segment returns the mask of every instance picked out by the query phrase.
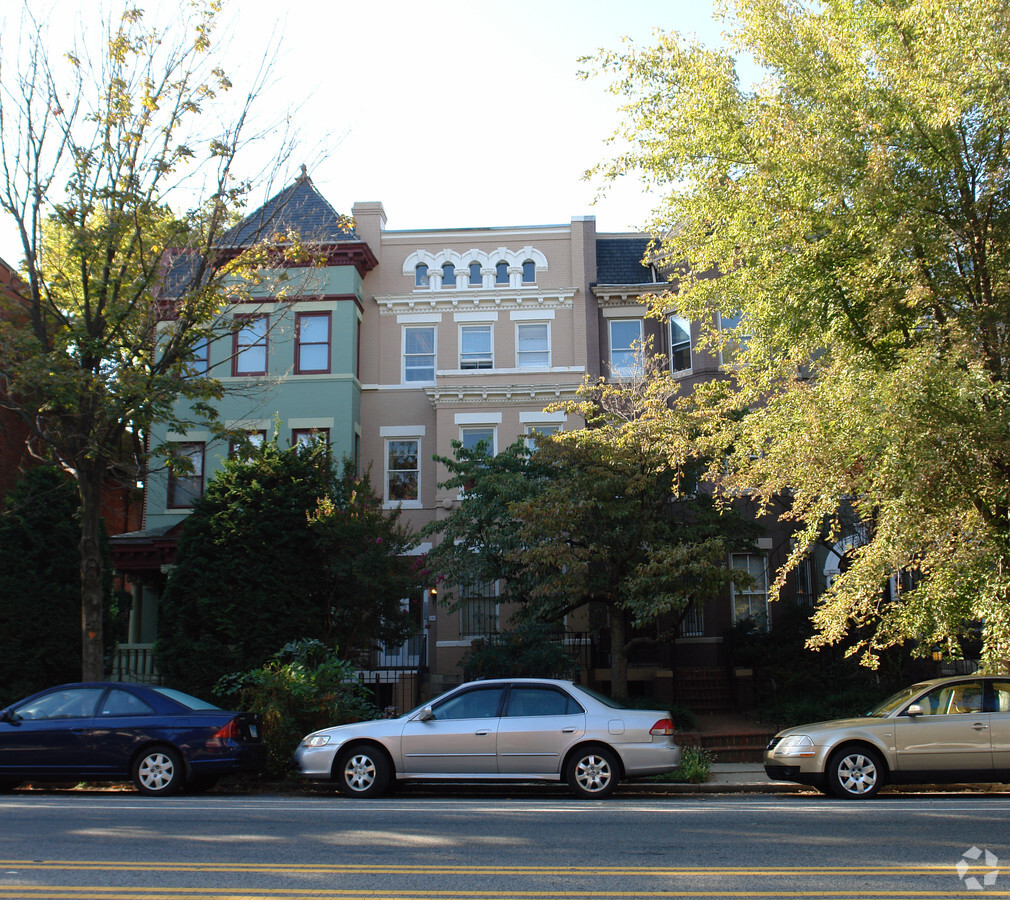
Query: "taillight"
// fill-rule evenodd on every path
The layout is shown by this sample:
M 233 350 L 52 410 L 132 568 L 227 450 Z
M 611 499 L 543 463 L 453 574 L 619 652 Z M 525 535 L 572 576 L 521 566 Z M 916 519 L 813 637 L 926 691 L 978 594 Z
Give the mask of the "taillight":
M 207 740 L 206 745 L 207 749 L 220 749 L 225 741 L 239 741 L 243 738 L 237 720 L 233 719 L 217 730 L 212 737 Z
M 664 718 L 656 722 L 650 730 L 650 735 L 657 736 L 668 736 L 674 734 L 674 726 L 671 718 Z
M 217 740 L 237 740 L 241 739 L 241 732 L 236 720 L 232 719 L 215 733 L 212 739 Z

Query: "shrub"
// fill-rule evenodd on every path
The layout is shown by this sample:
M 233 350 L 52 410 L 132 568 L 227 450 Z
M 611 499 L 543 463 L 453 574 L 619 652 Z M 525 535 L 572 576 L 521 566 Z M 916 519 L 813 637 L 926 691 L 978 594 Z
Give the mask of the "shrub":
M 373 701 L 370 691 L 357 680 L 353 665 L 316 639 L 290 642 L 261 667 L 246 672 L 224 676 L 215 684 L 214 693 L 231 704 L 259 713 L 269 754 L 267 774 L 274 777 L 284 777 L 290 769 L 292 755 L 304 735 L 320 728 L 379 717 L 380 713 Z
M 569 678 L 579 669 L 576 662 L 566 650 L 556 631 L 543 624 L 528 621 L 521 622 L 512 630 L 489 636 L 474 642 L 460 662 L 466 681 L 481 678 L 516 677 L 546 677 Z

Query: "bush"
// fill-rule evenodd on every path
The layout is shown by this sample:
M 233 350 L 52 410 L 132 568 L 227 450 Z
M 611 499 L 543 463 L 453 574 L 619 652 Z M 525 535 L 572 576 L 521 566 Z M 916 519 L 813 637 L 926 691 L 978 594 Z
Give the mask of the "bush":
M 321 728 L 380 717 L 380 712 L 373 702 L 371 693 L 356 677 L 353 665 L 317 640 L 302 640 L 288 643 L 263 666 L 247 672 L 224 676 L 214 687 L 214 693 L 232 705 L 259 713 L 269 754 L 267 774 L 273 777 L 284 777 L 290 769 L 292 755 L 304 735 Z
M 521 622 L 513 630 L 494 635 L 475 641 L 460 662 L 466 681 L 483 678 L 518 677 L 544 677 L 569 678 L 577 672 L 579 667 L 558 638 L 558 634 L 547 626 L 536 622 Z
M 647 781 L 666 783 L 689 784 L 699 784 L 706 783 L 710 777 L 712 761 L 711 757 L 705 749 L 694 746 L 682 747 L 682 760 L 680 765 L 674 772 L 651 777 Z

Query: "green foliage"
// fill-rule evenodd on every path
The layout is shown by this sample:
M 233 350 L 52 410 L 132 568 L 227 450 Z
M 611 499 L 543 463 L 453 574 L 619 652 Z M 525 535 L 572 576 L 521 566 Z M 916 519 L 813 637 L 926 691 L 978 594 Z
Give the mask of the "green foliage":
M 339 476 L 334 473 L 328 447 L 321 441 L 285 449 L 270 441 L 241 458 L 230 459 L 210 483 L 182 529 L 177 556 L 161 604 L 157 650 L 160 669 L 169 683 L 197 694 L 204 692 L 225 673 L 253 668 L 268 659 L 278 642 L 310 637 L 337 647 L 348 659 L 377 639 L 399 644 L 412 629 L 411 611 L 401 609 L 401 598 L 420 595 L 419 575 L 403 557 L 413 541 L 399 524 L 397 512 L 383 511 L 367 477 L 358 478 L 346 462 Z
M 937 644 L 954 651 L 967 622 L 983 622 L 985 664 L 997 670 L 1010 662 L 1010 197 L 1007 149 L 1010 132 L 1010 18 L 1005 0 L 893 2 L 834 0 L 811 4 L 772 0 L 740 0 L 729 5 L 730 51 L 709 50 L 677 34 L 659 35 L 653 47 L 626 46 L 595 59 L 624 103 L 626 152 L 595 170 L 605 181 L 636 171 L 663 191 L 654 219 L 658 260 L 678 275 L 677 294 L 659 300 L 657 309 L 711 322 L 716 312 L 743 315 L 738 329 L 711 333 L 706 346 L 724 350 L 729 380 L 700 390 L 713 401 L 711 476 L 768 503 L 788 494 L 790 518 L 801 527 L 792 566 L 815 540 L 859 536 L 844 570 L 815 614 L 814 646 L 839 644 L 855 633 L 851 651 L 872 667 L 883 649 L 915 640 L 921 651 Z M 740 83 L 731 53 L 749 53 L 762 69 L 759 84 Z M 903 571 L 914 587 L 899 593 L 886 590 L 889 578 Z M 849 506 L 859 526 L 845 531 L 840 516 Z
M 698 784 L 706 783 L 710 777 L 712 761 L 711 757 L 704 748 L 692 746 L 683 747 L 681 764 L 672 774 L 670 780 L 675 783 Z
M 353 664 L 315 639 L 289 642 L 263 665 L 246 672 L 223 676 L 214 687 L 214 693 L 229 705 L 258 713 L 261 717 L 269 758 L 267 774 L 273 777 L 283 777 L 290 771 L 292 756 L 303 736 L 321 728 L 380 717 L 369 692 L 356 677 Z
M 0 706 L 53 684 L 78 680 L 80 673 L 80 572 L 76 544 L 80 537 L 76 518 L 80 505 L 72 482 L 51 466 L 32 468 L 11 490 L 0 518 Z
M 510 630 L 474 641 L 460 662 L 466 680 L 503 677 L 540 677 L 569 678 L 578 672 L 578 665 L 565 648 L 556 631 L 540 623 L 521 620 Z
M 776 616 L 775 627 L 770 631 L 757 628 L 750 619 L 735 624 L 727 636 L 727 646 L 735 664 L 753 668 L 758 689 L 758 714 L 762 720 L 779 727 L 863 714 L 877 702 L 922 674 L 913 666 L 909 666 L 903 652 L 891 650 L 882 655 L 882 664 L 877 671 L 870 671 L 845 652 L 859 638 L 851 638 L 840 646 L 811 650 L 808 645 L 814 630 L 809 607 L 783 605 Z

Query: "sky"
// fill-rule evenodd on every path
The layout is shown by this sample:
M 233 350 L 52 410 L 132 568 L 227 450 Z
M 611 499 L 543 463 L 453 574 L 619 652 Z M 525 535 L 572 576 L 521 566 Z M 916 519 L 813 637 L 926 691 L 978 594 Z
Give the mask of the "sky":
M 618 123 L 618 99 L 606 91 L 606 77 L 578 80 L 579 57 L 620 45 L 622 34 L 647 45 L 655 28 L 693 34 L 706 44 L 719 44 L 722 25 L 713 18 L 711 0 L 372 0 L 368 4 L 344 0 L 230 0 L 226 68 L 240 83 L 266 54 L 275 54 L 274 69 L 259 114 L 283 121 L 289 111 L 303 143 L 282 174 L 281 183 L 291 182 L 304 162 L 316 186 L 338 211 L 348 213 L 357 201 L 382 201 L 390 229 L 562 224 L 577 216 L 594 215 L 599 232 L 633 230 L 645 224 L 655 199 L 631 179 L 594 204 L 600 184 L 583 180 L 583 171 L 608 157 L 605 141 Z M 47 12 L 51 44 L 61 43 L 83 0 L 28 1 Z M 0 255 L 12 263 L 21 257 L 16 235 L 0 222 Z M 149 9 L 174 7 L 177 0 L 147 0 Z M 0 7 L 19 5 L 15 0 L 0 0 Z

